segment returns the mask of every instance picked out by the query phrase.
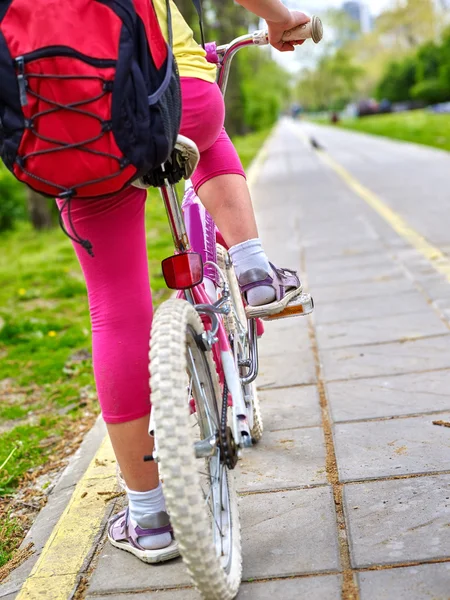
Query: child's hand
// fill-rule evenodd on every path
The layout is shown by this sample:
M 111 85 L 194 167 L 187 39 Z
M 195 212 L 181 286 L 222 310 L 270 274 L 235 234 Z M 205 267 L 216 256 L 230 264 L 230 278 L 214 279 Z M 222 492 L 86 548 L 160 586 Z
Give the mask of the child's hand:
M 283 35 L 285 31 L 290 30 L 307 23 L 312 19 L 303 13 L 298 11 L 290 11 L 289 16 L 285 21 L 279 22 L 267 21 L 269 38 L 269 42 L 273 47 L 282 52 L 290 51 L 294 51 L 296 45 L 298 45 L 304 42 L 304 40 L 298 41 L 293 40 L 286 42 L 283 41 Z

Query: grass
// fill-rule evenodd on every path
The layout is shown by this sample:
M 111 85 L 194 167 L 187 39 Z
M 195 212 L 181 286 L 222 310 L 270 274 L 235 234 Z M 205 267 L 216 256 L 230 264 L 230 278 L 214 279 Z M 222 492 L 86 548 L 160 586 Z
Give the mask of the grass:
M 7 506 L 7 500 L 12 499 L 19 488 L 49 467 L 60 465 L 61 456 L 71 452 L 72 443 L 78 443 L 99 412 L 92 373 L 90 327 L 85 284 L 70 242 L 58 229 L 37 233 L 26 223 L 20 223 L 16 230 L 0 235 L 0 498 L 4 499 L 2 512 L 0 502 L 0 567 L 9 560 L 23 537 L 23 524 Z M 169 296 L 161 271 L 161 260 L 173 253 L 173 244 L 164 207 L 157 191 L 151 190 L 147 204 L 147 237 L 153 296 L 156 305 Z M 246 167 L 259 149 L 270 130 L 236 139 L 236 145 Z
M 445 150 L 450 151 L 450 114 L 434 114 L 424 110 L 396 113 L 384 115 L 378 115 L 356 119 L 343 120 L 340 124 L 341 127 L 400 140 L 431 146 Z

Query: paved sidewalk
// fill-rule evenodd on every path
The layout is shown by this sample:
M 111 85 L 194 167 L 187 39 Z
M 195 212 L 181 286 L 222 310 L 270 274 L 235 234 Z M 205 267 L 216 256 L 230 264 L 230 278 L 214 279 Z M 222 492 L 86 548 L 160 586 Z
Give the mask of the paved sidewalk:
M 450 422 L 450 272 L 442 217 L 448 198 L 439 186 L 450 188 L 450 156 L 430 150 L 283 120 L 268 147 L 267 156 L 253 189 L 261 236 L 272 261 L 281 266 L 302 270 L 305 286 L 316 299 L 315 318 L 286 320 L 269 324 L 260 346 L 261 363 L 259 387 L 266 430 L 261 444 L 246 453 L 237 474 L 243 538 L 244 580 L 238 600 L 450 600 L 450 429 L 432 422 Z M 81 596 L 91 600 L 198 600 L 180 560 L 160 566 L 144 565 L 132 556 L 99 542 L 97 556 L 83 567 L 90 581 Z M 376 212 L 348 183 L 354 176 L 392 210 Z M 349 171 L 348 178 L 334 170 L 307 142 L 312 135 Z M 404 204 L 393 160 L 404 175 L 412 164 L 411 181 L 405 180 L 410 203 Z M 431 196 L 423 178 L 438 165 L 446 172 L 434 178 L 437 194 Z M 427 237 L 414 249 L 415 231 L 399 235 L 401 218 Z M 444 252 L 439 258 L 439 272 L 433 262 L 431 243 Z M 370 164 L 371 151 L 377 162 Z

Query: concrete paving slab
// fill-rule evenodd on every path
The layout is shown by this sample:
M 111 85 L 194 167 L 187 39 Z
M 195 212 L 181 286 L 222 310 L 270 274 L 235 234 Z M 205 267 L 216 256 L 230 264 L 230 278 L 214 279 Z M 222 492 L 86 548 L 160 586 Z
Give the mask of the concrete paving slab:
M 321 428 L 304 428 L 284 431 L 266 432 L 258 445 L 249 452 L 244 453 L 240 467 L 236 472 L 238 492 L 243 492 L 267 490 L 276 490 L 315 484 L 326 483 L 324 435 Z
M 244 563 L 244 579 L 252 579 L 290 576 L 313 573 L 328 572 L 338 570 L 339 564 L 335 514 L 331 488 L 321 487 L 307 490 L 290 491 L 265 494 L 251 494 L 242 498 L 240 506 Z
M 450 413 L 443 413 L 438 415 L 379 421 L 339 424 L 335 426 L 335 442 L 340 481 L 349 481 L 409 474 L 430 473 L 450 470 L 450 429 L 432 424 L 436 420 L 450 421 Z
M 348 270 L 352 270 L 371 265 L 375 265 L 378 269 L 382 269 L 387 265 L 391 266 L 395 265 L 394 258 L 386 251 L 380 250 L 380 252 L 373 252 L 368 254 L 344 255 L 335 256 L 328 259 L 321 258 L 317 259 L 314 255 L 309 252 L 306 262 L 308 272 L 315 274 L 321 273 L 326 274 L 334 271 L 345 272 Z
M 445 563 L 441 564 L 430 564 L 404 568 L 398 568 L 379 571 L 374 571 L 359 573 L 358 577 L 360 586 L 361 600 L 404 600 L 448 600 L 450 596 L 450 564 Z
M 424 315 L 433 314 L 424 296 L 418 292 L 410 292 L 386 298 L 367 298 L 363 301 L 360 299 L 348 300 L 343 305 L 334 304 L 316 305 L 315 316 L 317 323 L 322 325 L 327 324 L 365 320 L 376 321 L 385 317 L 396 315 L 403 315 L 413 313 L 421 313 Z M 443 324 L 444 332 L 449 331 Z
M 308 282 L 309 291 L 313 296 L 318 307 L 327 304 L 339 304 L 355 298 L 361 299 L 361 300 L 374 297 L 388 301 L 393 296 L 407 292 L 412 293 L 417 291 L 414 283 L 406 278 L 387 278 L 369 282 L 359 282 L 343 284 L 338 284 L 330 286 L 315 286 L 314 282 Z
M 283 319 L 265 324 L 265 330 L 263 335 L 259 340 L 258 347 L 261 361 L 265 361 L 266 358 L 275 357 L 279 355 L 295 358 L 300 353 L 307 353 L 311 347 L 309 338 L 308 327 L 308 320 L 303 317 L 292 319 Z
M 450 367 L 450 335 L 444 335 L 438 337 L 421 339 L 402 343 L 398 342 L 378 345 L 354 346 L 342 349 L 322 350 L 321 355 L 323 363 L 325 379 L 328 381 L 349 379 L 359 377 L 391 375 L 439 369 L 445 369 Z
M 316 288 L 334 285 L 341 285 L 347 283 L 352 283 L 364 281 L 379 281 L 388 278 L 394 278 L 398 279 L 404 277 L 404 274 L 400 267 L 393 265 L 386 265 L 380 268 L 378 265 L 366 265 L 356 269 L 343 271 L 343 272 L 337 270 L 332 272 L 323 273 L 311 271 L 309 277 L 311 287 Z
M 446 277 L 439 273 L 436 273 L 428 277 L 421 278 L 420 283 L 433 300 L 446 299 L 450 299 L 450 283 Z
M 265 431 L 277 431 L 285 429 L 292 429 L 298 427 L 321 426 L 321 413 L 317 388 L 315 385 L 310 386 L 292 387 L 258 392 L 263 418 Z
M 316 329 L 318 341 L 320 349 L 326 349 L 363 344 L 382 343 L 411 340 L 429 336 L 446 334 L 448 329 L 441 319 L 428 308 L 417 313 L 407 314 L 398 314 L 391 316 L 374 316 L 370 319 L 362 320 L 348 321 L 344 318 L 341 322 L 330 323 L 318 325 Z M 340 312 L 345 313 L 343 305 Z M 338 305 L 334 305 L 334 309 L 338 309 Z
M 301 354 L 289 351 L 289 356 L 283 355 L 276 355 L 270 357 L 262 356 L 260 362 L 260 366 L 258 380 L 258 389 L 263 390 L 280 387 L 284 388 L 293 386 L 304 385 L 309 385 L 316 382 L 316 373 L 313 355 L 309 348 Z
M 285 600 L 340 600 L 341 596 L 340 587 L 340 576 L 324 576 L 293 578 L 282 580 L 246 583 L 242 584 L 236 600 L 271 600 L 281 598 Z M 200 600 L 200 596 L 196 590 L 191 589 L 148 592 L 133 595 L 123 594 L 103 596 L 88 596 L 86 600 Z
M 398 480 L 377 481 L 344 486 L 344 503 L 350 536 L 352 561 L 353 567 L 363 567 L 375 565 L 398 564 L 406 562 L 450 558 L 450 475 L 440 475 Z
M 236 600 L 272 600 L 281 598 L 284 600 L 340 600 L 341 596 L 341 581 L 340 576 L 329 575 L 331 576 L 299 578 L 295 578 L 283 581 L 281 580 L 250 583 L 243 584 Z
M 426 373 L 416 373 L 391 377 L 370 378 L 328 383 L 327 388 L 327 394 L 334 422 L 378 418 L 431 412 L 436 411 L 450 411 L 450 370 L 445 370 Z
M 132 555 L 128 553 L 113 547 L 108 543 L 106 543 L 98 560 L 97 566 L 90 581 L 89 588 L 89 594 L 93 595 L 100 594 L 108 594 L 133 593 L 151 589 L 160 589 L 191 585 L 190 578 L 182 562 L 181 558 L 155 565 L 145 564 Z
M 320 243 L 315 246 L 311 243 L 305 247 L 307 265 L 311 264 L 313 266 L 313 262 L 324 262 L 343 257 L 354 257 L 358 256 L 362 257 L 373 254 L 382 255 L 385 251 L 382 243 L 378 240 L 366 239 L 356 244 L 352 241 L 342 240 L 342 244 L 338 246 Z M 318 222 L 323 221 L 323 213 L 321 217 L 316 217 L 315 222 L 317 228 Z M 303 219 L 302 226 L 306 228 Z

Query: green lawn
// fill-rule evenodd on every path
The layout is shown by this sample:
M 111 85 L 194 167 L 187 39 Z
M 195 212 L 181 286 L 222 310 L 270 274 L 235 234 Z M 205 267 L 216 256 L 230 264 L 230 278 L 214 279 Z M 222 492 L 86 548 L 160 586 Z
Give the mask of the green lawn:
M 66 450 L 70 453 L 92 423 L 98 413 L 90 354 L 91 340 L 85 285 L 70 242 L 59 229 L 38 233 L 27 223 L 21 222 L 14 231 L 0 234 L 0 496 L 4 501 L 0 505 L 0 567 L 8 561 L 21 539 L 21 520 L 11 516 L 11 509 L 6 502 L 24 483 L 42 472 L 52 464 L 58 465 Z M 153 295 L 156 305 L 169 296 L 161 272 L 161 260 L 174 252 L 164 207 L 157 191 L 151 190 L 147 204 L 147 235 Z M 269 130 L 236 139 L 236 145 L 246 167 L 257 152 L 268 134 Z
M 433 114 L 424 110 L 372 116 L 359 119 L 343 120 L 340 124 L 341 127 L 352 129 L 358 131 L 369 133 L 430 146 L 450 151 L 450 114 Z

